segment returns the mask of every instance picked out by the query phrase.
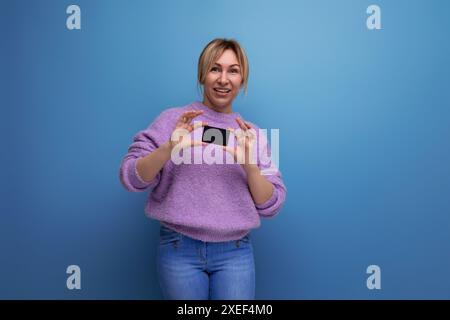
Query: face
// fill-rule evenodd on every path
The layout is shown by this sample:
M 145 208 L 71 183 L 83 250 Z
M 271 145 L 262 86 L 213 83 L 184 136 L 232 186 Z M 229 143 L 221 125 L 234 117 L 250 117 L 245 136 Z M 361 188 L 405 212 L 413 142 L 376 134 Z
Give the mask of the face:
M 231 105 L 233 100 L 236 96 L 241 88 L 242 82 L 241 68 L 238 62 L 236 55 L 233 50 L 227 48 L 207 73 L 204 85 L 204 99 L 203 103 L 216 111 L 226 113 L 231 113 L 232 111 Z

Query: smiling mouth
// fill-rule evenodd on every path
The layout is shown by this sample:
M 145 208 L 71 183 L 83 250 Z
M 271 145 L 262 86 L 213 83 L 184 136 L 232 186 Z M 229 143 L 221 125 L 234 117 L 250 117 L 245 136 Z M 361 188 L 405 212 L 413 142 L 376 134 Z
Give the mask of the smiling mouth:
M 218 88 L 214 88 L 213 87 L 214 91 L 225 94 L 231 92 L 231 90 L 229 89 L 222 89 Z

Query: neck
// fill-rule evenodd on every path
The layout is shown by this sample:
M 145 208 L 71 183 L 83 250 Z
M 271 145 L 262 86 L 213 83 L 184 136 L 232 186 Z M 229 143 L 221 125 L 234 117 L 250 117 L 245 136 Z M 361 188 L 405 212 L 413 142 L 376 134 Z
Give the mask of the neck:
M 207 98 L 204 98 L 204 99 L 202 103 L 209 108 L 217 112 L 222 113 L 229 114 L 233 113 L 231 104 L 223 108 L 220 108 L 211 104 Z

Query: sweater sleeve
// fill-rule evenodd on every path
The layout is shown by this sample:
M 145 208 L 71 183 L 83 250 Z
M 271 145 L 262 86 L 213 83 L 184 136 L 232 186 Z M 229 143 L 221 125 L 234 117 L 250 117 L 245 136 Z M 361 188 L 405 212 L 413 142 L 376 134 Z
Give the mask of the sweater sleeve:
M 256 209 L 260 216 L 265 217 L 272 217 L 279 213 L 286 198 L 286 188 L 282 180 L 281 173 L 271 157 L 271 153 L 270 146 L 267 140 L 265 133 L 260 131 L 258 134 L 258 145 L 257 149 L 258 153 L 257 158 L 257 164 L 262 174 L 273 186 L 273 191 L 271 197 L 264 203 L 259 205 L 255 204 Z
M 148 128 L 138 132 L 134 137 L 132 142 L 128 149 L 127 153 L 122 161 L 119 171 L 120 180 L 125 189 L 131 192 L 141 192 L 150 187 L 152 188 L 157 186 L 161 177 L 161 171 L 150 181 L 146 182 L 139 176 L 136 165 L 137 160 L 149 154 L 159 147 L 164 141 L 164 137 L 165 127 L 167 127 L 163 111 L 148 127 Z

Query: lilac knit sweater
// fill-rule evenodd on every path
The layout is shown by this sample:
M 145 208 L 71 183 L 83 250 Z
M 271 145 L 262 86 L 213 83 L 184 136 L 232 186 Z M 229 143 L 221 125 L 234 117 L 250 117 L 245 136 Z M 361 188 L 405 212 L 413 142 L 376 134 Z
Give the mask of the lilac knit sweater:
M 241 116 L 237 113 L 225 114 L 216 112 L 199 102 L 194 102 L 186 106 L 166 109 L 152 122 L 148 128 L 137 133 L 122 162 L 119 170 L 121 183 L 130 192 L 140 192 L 151 189 L 145 209 L 146 216 L 158 220 L 164 225 L 178 232 L 195 239 L 211 242 L 215 242 L 235 240 L 243 237 L 253 228 L 260 227 L 260 217 L 272 217 L 280 211 L 286 195 L 286 189 L 282 181 L 280 171 L 267 170 L 270 166 L 262 163 L 257 157 L 257 165 L 263 172 L 268 171 L 268 175 L 263 175 L 275 186 L 271 198 L 263 204 L 255 205 L 248 186 L 246 174 L 239 163 L 227 164 L 208 164 L 204 162 L 200 164 L 174 164 L 170 158 L 153 180 L 147 183 L 140 178 L 136 169 L 136 161 L 154 150 L 169 140 L 177 120 L 182 113 L 188 110 L 204 110 L 203 114 L 195 118 L 194 121 L 205 121 L 211 126 L 226 128 L 240 128 L 234 119 Z M 266 154 L 270 155 L 270 148 L 266 138 L 264 144 L 267 149 Z M 198 128 L 191 133 L 194 140 L 194 133 L 199 129 L 201 133 L 204 128 Z M 195 147 L 201 153 L 205 146 Z M 254 128 L 258 131 L 258 127 L 251 123 Z M 194 159 L 194 151 L 191 158 Z

